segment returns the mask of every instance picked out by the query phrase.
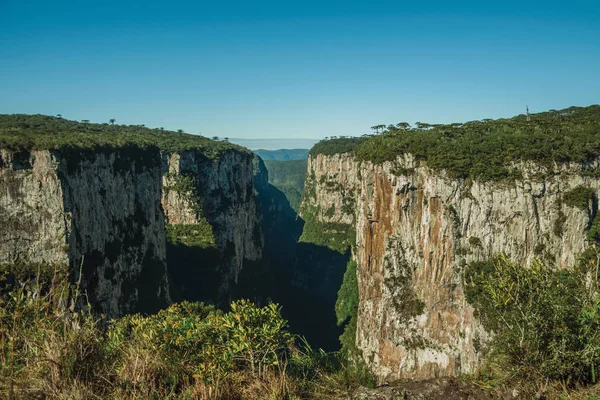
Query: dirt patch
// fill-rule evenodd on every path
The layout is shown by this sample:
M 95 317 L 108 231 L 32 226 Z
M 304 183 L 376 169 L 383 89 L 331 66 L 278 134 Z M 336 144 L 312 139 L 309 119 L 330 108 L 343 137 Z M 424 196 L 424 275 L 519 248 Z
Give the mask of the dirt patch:
M 414 381 L 402 382 L 389 386 L 381 387 L 373 389 L 360 388 L 348 396 L 346 400 L 424 400 L 478 400 L 501 399 L 514 399 L 525 398 L 517 391 L 510 391 L 494 392 L 483 389 L 473 383 L 464 381 L 454 378 L 444 378 L 424 381 Z

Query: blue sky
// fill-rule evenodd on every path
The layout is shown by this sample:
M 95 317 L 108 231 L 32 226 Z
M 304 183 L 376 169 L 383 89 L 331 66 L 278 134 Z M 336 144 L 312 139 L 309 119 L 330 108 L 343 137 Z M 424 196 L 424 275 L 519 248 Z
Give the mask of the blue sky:
M 462 2 L 429 1 L 393 2 L 248 2 L 56 1 L 0 0 L 0 113 L 20 113 L 63 114 L 65 118 L 103 122 L 115 117 L 117 123 L 142 124 L 213 136 L 247 138 L 318 138 L 334 135 L 361 135 L 374 124 L 423 121 L 435 123 L 510 116 L 524 112 L 526 104 L 532 112 L 600 103 L 600 6 L 591 1 L 545 2 L 532 1 Z

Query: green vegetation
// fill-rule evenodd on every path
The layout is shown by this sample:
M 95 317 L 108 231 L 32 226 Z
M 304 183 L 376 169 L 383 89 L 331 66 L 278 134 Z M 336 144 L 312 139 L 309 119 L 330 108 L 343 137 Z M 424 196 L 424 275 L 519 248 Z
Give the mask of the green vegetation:
M 297 212 L 299 208 L 304 190 L 304 185 L 307 167 L 307 159 L 302 160 L 282 161 L 265 160 L 264 163 L 268 171 L 268 182 L 274 186 L 282 192 L 288 200 L 293 210 Z
M 322 140 L 317 143 L 313 146 L 309 152 L 310 156 L 314 157 L 319 154 L 328 155 L 332 155 L 336 154 L 352 152 L 359 145 L 366 141 L 368 139 L 365 137 L 361 138 L 347 137 L 341 137 L 343 138 L 338 138 L 326 140 Z
M 570 207 L 575 207 L 585 211 L 589 208 L 591 202 L 596 194 L 594 190 L 588 187 L 580 185 L 564 193 L 562 200 L 563 200 L 564 204 Z
M 337 301 L 335 307 L 338 325 L 341 325 L 351 318 L 356 317 L 357 313 L 359 298 L 358 293 L 357 270 L 356 272 L 357 265 L 355 261 L 352 260 L 348 262 L 344 276 L 342 286 L 339 288 Z
M 536 382 L 549 380 L 562 382 L 566 384 L 597 382 L 600 365 L 600 296 L 598 292 L 598 269 L 596 257 L 583 258 L 578 267 L 571 270 L 553 270 L 535 259 L 528 268 L 513 263 L 502 255 L 489 261 L 471 264 L 466 270 L 465 277 L 467 301 L 472 305 L 487 330 L 495 333 L 488 357 L 488 364 L 496 366 L 498 374 L 508 380 Z
M 70 311 L 63 293 L 72 293 L 74 303 L 82 299 L 65 275 L 53 274 L 54 278 L 44 285 L 37 277 L 11 286 L 5 276 L 0 293 L 0 398 L 35 398 L 136 399 L 140 398 L 171 399 L 297 399 L 337 397 L 351 385 L 356 384 L 348 370 L 338 359 L 321 351 L 312 350 L 305 342 L 288 332 L 286 322 L 281 316 L 279 307 L 275 303 L 259 308 L 245 299 L 232 303 L 227 313 L 201 303 L 181 302 L 150 316 L 130 315 L 111 321 L 99 321 L 86 306 L 77 312 Z
M 308 156 L 309 149 L 290 149 L 268 150 L 260 149 L 253 152 L 260 157 L 265 161 L 280 161 L 303 160 L 307 160 Z
M 562 237 L 564 224 L 566 223 L 567 219 L 566 215 L 561 211 L 563 210 L 559 210 L 556 218 L 553 225 L 553 232 L 556 236 L 561 237 Z
M 215 238 L 212 227 L 206 218 L 200 218 L 196 224 L 174 224 L 166 225 L 166 235 L 168 243 L 174 245 L 182 245 L 190 247 L 199 247 L 204 249 L 209 248 L 216 248 Z
M 511 162 L 534 161 L 549 168 L 555 163 L 570 162 L 585 162 L 600 156 L 600 105 L 586 107 L 573 107 L 563 110 L 532 114 L 529 122 L 524 114 L 508 119 L 488 120 L 449 124 L 432 124 L 418 123 L 415 128 L 398 127 L 391 125 L 379 135 L 360 138 L 343 138 L 319 142 L 310 151 L 310 155 L 322 154 L 329 155 L 339 153 L 352 152 L 357 159 L 377 163 L 395 160 L 398 155 L 410 153 L 419 161 L 425 161 L 428 166 L 436 170 L 446 170 L 452 178 L 476 178 L 482 180 L 498 180 L 519 178 L 519 173 L 511 167 Z
M 344 326 L 344 330 L 339 339 L 342 346 L 340 352 L 343 357 L 350 362 L 353 373 L 361 384 L 368 386 L 374 386 L 374 380 L 363 360 L 360 352 L 356 345 L 357 316 L 358 312 L 359 299 L 357 275 L 357 265 L 355 261 L 350 260 L 347 265 L 342 284 L 338 292 L 338 296 L 335 307 L 338 326 Z
M 136 125 L 125 125 L 82 123 L 61 118 L 39 115 L 31 115 L 15 114 L 13 115 L 0 115 L 0 148 L 18 151 L 23 150 L 37 150 L 67 148 L 81 148 L 122 147 L 133 144 L 142 147 L 155 146 L 165 151 L 174 152 L 197 149 L 210 159 L 218 158 L 223 152 L 233 149 L 250 153 L 247 149 L 222 141 L 217 142 L 198 135 L 182 134 L 162 129 L 152 129 Z
M 181 197 L 187 201 L 188 205 L 196 214 L 196 216 L 202 216 L 202 198 L 199 192 L 199 186 L 196 182 L 196 177 L 192 174 L 176 174 L 168 173 L 163 176 L 166 178 L 166 183 L 163 188 L 166 195 L 171 191 L 178 193 Z
M 472 237 L 469 237 L 469 245 L 475 248 L 483 248 L 483 246 L 480 238 L 474 236 L 470 236 Z
M 300 242 L 311 243 L 321 246 L 327 247 L 342 254 L 349 250 L 350 247 L 354 246 L 356 239 L 356 234 L 355 227 L 351 225 L 340 223 L 326 223 L 318 220 L 317 215 L 321 210 L 307 205 L 303 210 L 303 216 L 305 223 L 302 235 L 299 240 Z

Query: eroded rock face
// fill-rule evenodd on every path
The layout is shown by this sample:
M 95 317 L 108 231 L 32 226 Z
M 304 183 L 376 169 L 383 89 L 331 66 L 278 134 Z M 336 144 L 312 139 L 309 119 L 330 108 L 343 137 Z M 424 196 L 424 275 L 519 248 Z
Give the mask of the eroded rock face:
M 200 151 L 191 150 L 178 154 L 166 154 L 153 147 L 128 146 L 115 149 L 70 149 L 24 152 L 0 151 L 0 264 L 9 264 L 16 261 L 52 263 L 69 266 L 74 281 L 78 281 L 81 273 L 81 287 L 92 305 L 100 312 L 112 317 L 135 311 L 151 312 L 167 305 L 171 299 L 167 273 L 167 247 L 164 224 L 196 224 L 200 216 L 210 222 L 216 247 L 208 252 L 209 259 L 192 260 L 218 277 L 218 291 L 226 297 L 244 265 L 261 258 L 263 243 L 253 190 L 252 156 L 248 151 L 228 150 L 215 159 L 209 159 Z M 166 190 L 169 181 L 180 175 L 193 178 L 183 183 L 192 185 L 200 204 L 191 201 L 186 191 Z M 193 286 L 188 290 L 201 291 L 207 287 Z M 212 257 L 218 251 L 219 257 Z
M 580 184 L 598 193 L 600 186 L 598 179 L 582 177 L 580 164 L 562 165 L 548 175 L 532 163 L 517 166 L 523 173 L 523 179 L 502 183 L 455 180 L 447 178 L 443 172 L 435 172 L 408 156 L 378 165 L 354 162 L 348 155 L 318 156 L 309 162 L 309 174 L 333 176 L 331 171 L 338 171 L 337 179 L 348 189 L 355 181 L 356 259 L 360 298 L 356 343 L 380 384 L 403 378 L 418 379 L 457 375 L 473 371 L 482 361 L 481 345 L 488 341 L 488 335 L 473 314 L 473 310 L 465 300 L 462 271 L 469 262 L 488 259 L 502 252 L 521 265 L 527 265 L 535 257 L 562 268 L 573 265 L 577 257 L 586 247 L 585 233 L 598 206 L 591 201 L 586 210 L 564 204 L 563 195 Z M 327 179 L 316 178 L 316 198 L 322 209 L 335 205 L 336 209 L 320 218 L 336 218 L 341 202 L 327 185 Z
M 337 154 L 330 156 L 320 154 L 315 157 L 309 157 L 305 187 L 305 193 L 299 214 L 306 219 L 309 213 L 314 215 L 321 223 L 334 223 L 355 225 L 355 205 L 360 187 L 360 177 L 358 165 L 349 154 Z
M 257 261 L 262 259 L 263 239 L 254 193 L 253 180 L 253 156 L 249 153 L 231 150 L 215 160 L 209 159 L 199 151 L 190 150 L 182 153 L 163 154 L 163 168 L 164 172 L 162 204 L 167 224 L 173 225 L 182 224 L 197 224 L 204 217 L 212 227 L 216 247 L 222 255 L 218 265 L 211 266 L 219 271 L 219 293 L 228 293 L 231 285 L 238 283 L 238 277 L 245 264 Z M 186 177 L 193 187 L 193 194 L 186 188 L 177 190 L 175 182 L 182 177 Z M 203 268 L 203 260 L 199 258 L 197 268 Z
M 160 202 L 161 184 L 160 153 L 154 148 L 143 149 L 132 147 L 115 150 L 93 151 L 72 150 L 23 152 L 19 153 L 2 151 L 0 194 L 0 215 L 3 225 L 0 241 L 0 263 L 11 263 L 19 260 L 29 262 L 46 262 L 71 266 L 74 281 L 78 281 L 81 273 L 81 290 L 86 293 L 89 300 L 99 311 L 111 317 L 138 310 L 152 310 L 165 305 L 169 298 L 166 268 L 164 221 Z

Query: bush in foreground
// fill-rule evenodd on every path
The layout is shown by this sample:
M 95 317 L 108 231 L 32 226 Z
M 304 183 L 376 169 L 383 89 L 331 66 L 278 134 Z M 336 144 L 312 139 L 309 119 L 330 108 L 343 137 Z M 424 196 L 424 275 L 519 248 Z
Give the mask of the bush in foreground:
M 552 381 L 561 382 L 565 385 L 595 383 L 600 373 L 600 295 L 598 291 L 598 265 L 595 258 L 583 259 L 579 266 L 571 270 L 555 270 L 536 260 L 528 267 L 518 266 L 502 255 L 490 261 L 472 264 L 466 271 L 466 295 L 487 330 L 494 333 L 488 358 L 490 364 L 495 365 L 499 373 L 510 380 L 535 382 Z
M 194 399 L 276 399 L 315 398 L 345 388 L 350 380 L 339 360 L 320 350 L 316 351 L 287 331 L 287 323 L 281 316 L 279 307 L 273 303 L 261 308 L 245 300 L 233 302 L 228 313 L 204 304 L 185 302 L 173 305 L 154 315 L 129 315 L 114 321 L 97 320 L 88 307 L 78 312 L 70 311 L 64 293 L 73 293 L 76 301 L 77 293 L 66 278 L 49 286 L 34 281 L 15 285 L 9 290 L 5 285 L 0 297 L 0 398 L 107 398 L 130 399 L 137 398 Z

